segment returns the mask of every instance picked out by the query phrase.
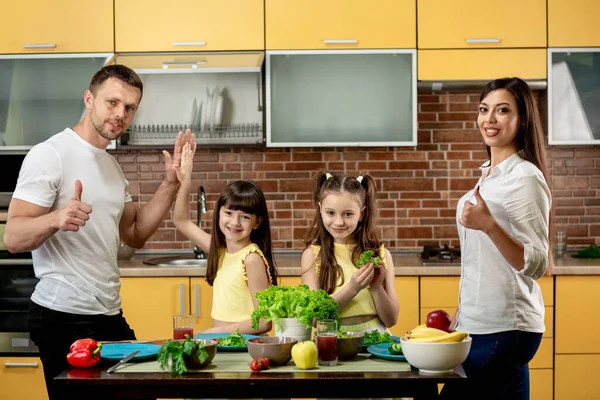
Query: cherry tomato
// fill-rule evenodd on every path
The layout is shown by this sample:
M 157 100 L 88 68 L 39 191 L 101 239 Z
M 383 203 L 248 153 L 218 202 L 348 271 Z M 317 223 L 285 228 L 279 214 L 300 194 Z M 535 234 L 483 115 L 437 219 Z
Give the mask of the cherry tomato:
M 255 359 L 251 361 L 250 365 L 250 369 L 253 371 L 259 371 L 262 369 L 262 365 L 258 359 Z
M 268 358 L 259 357 L 258 360 L 261 364 L 262 365 L 262 369 L 268 369 L 269 367 L 269 362 Z

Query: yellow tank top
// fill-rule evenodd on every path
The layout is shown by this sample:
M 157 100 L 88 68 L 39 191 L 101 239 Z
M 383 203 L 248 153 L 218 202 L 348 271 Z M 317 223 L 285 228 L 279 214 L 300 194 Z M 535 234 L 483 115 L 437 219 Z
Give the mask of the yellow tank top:
M 340 318 L 368 315 L 377 315 L 377 312 L 371 291 L 369 286 L 359 292 L 347 305 L 340 313 Z M 357 271 L 358 267 L 354 265 L 351 258 L 354 245 L 346 245 L 334 243 L 334 251 L 335 259 L 342 269 L 344 278 L 343 285 L 340 280 L 332 295 L 338 292 L 350 282 L 352 275 Z M 311 246 L 315 254 L 315 269 L 318 276 L 320 272 L 320 246 L 316 245 Z M 383 267 L 387 268 L 385 257 L 385 253 L 383 243 L 379 250 L 379 255 L 381 259 Z
M 269 264 L 263 253 L 256 244 L 253 243 L 243 249 L 235 253 L 227 253 L 226 249 L 221 249 L 219 259 L 219 264 L 216 276 L 213 285 L 213 302 L 211 315 L 213 319 L 226 322 L 237 322 L 250 319 L 250 316 L 254 309 L 251 294 L 247 284 L 247 280 L 245 260 L 250 253 L 257 253 L 263 259 L 269 281 L 271 283 L 271 278 Z

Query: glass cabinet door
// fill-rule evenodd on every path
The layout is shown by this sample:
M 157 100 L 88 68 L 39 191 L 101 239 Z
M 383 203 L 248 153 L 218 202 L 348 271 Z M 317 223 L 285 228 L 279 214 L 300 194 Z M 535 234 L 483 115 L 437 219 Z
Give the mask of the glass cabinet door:
M 90 54 L 17 55 L 0 57 L 0 151 L 25 151 L 68 127 L 76 125 L 81 119 L 84 112 L 83 95 L 95 73 L 105 65 L 112 56 L 112 53 Z
M 558 48 L 548 49 L 548 105 L 549 127 L 549 144 L 583 144 L 600 144 L 600 48 L 578 48 L 574 49 Z
M 266 88 L 267 120 L 267 146 L 278 147 L 303 146 L 414 146 L 417 142 L 416 95 L 416 54 L 414 50 L 373 50 L 355 51 L 340 50 L 336 51 L 277 51 L 267 52 L 267 84 Z

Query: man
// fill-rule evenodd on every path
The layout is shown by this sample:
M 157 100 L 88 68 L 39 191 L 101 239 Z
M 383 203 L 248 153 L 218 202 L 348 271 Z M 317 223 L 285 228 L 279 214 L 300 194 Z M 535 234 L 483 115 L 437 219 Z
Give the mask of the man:
M 177 136 L 173 157 L 164 150 L 165 178 L 152 199 L 141 207 L 133 203 L 127 189 L 128 184 L 117 161 L 105 150 L 110 141 L 122 135 L 130 125 L 142 99 L 143 85 L 136 72 L 122 65 L 105 66 L 96 73 L 84 95 L 85 113 L 83 119 L 72 129 L 68 128 L 32 148 L 24 160 L 9 209 L 4 239 L 7 249 L 13 253 L 32 251 L 35 274 L 40 279 L 31 298 L 29 317 L 31 337 L 39 348 L 50 400 L 57 399 L 53 378 L 67 368 L 66 357 L 71 343 L 79 338 L 91 337 L 97 340 L 114 340 L 135 339 L 135 335 L 123 316 L 121 309 L 119 271 L 117 264 L 119 241 L 140 249 L 158 227 L 174 201 L 179 185 L 175 170 L 180 164 L 182 146 L 186 143 L 195 143 L 190 130 Z

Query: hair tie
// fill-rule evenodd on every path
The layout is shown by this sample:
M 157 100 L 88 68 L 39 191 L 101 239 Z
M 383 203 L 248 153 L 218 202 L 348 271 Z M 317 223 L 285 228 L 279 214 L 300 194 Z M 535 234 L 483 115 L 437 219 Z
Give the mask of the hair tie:
M 332 178 L 333 176 L 332 174 L 328 173 L 325 174 L 327 180 Z
M 362 183 L 363 177 L 364 176 L 360 175 L 355 179 L 360 183 Z

